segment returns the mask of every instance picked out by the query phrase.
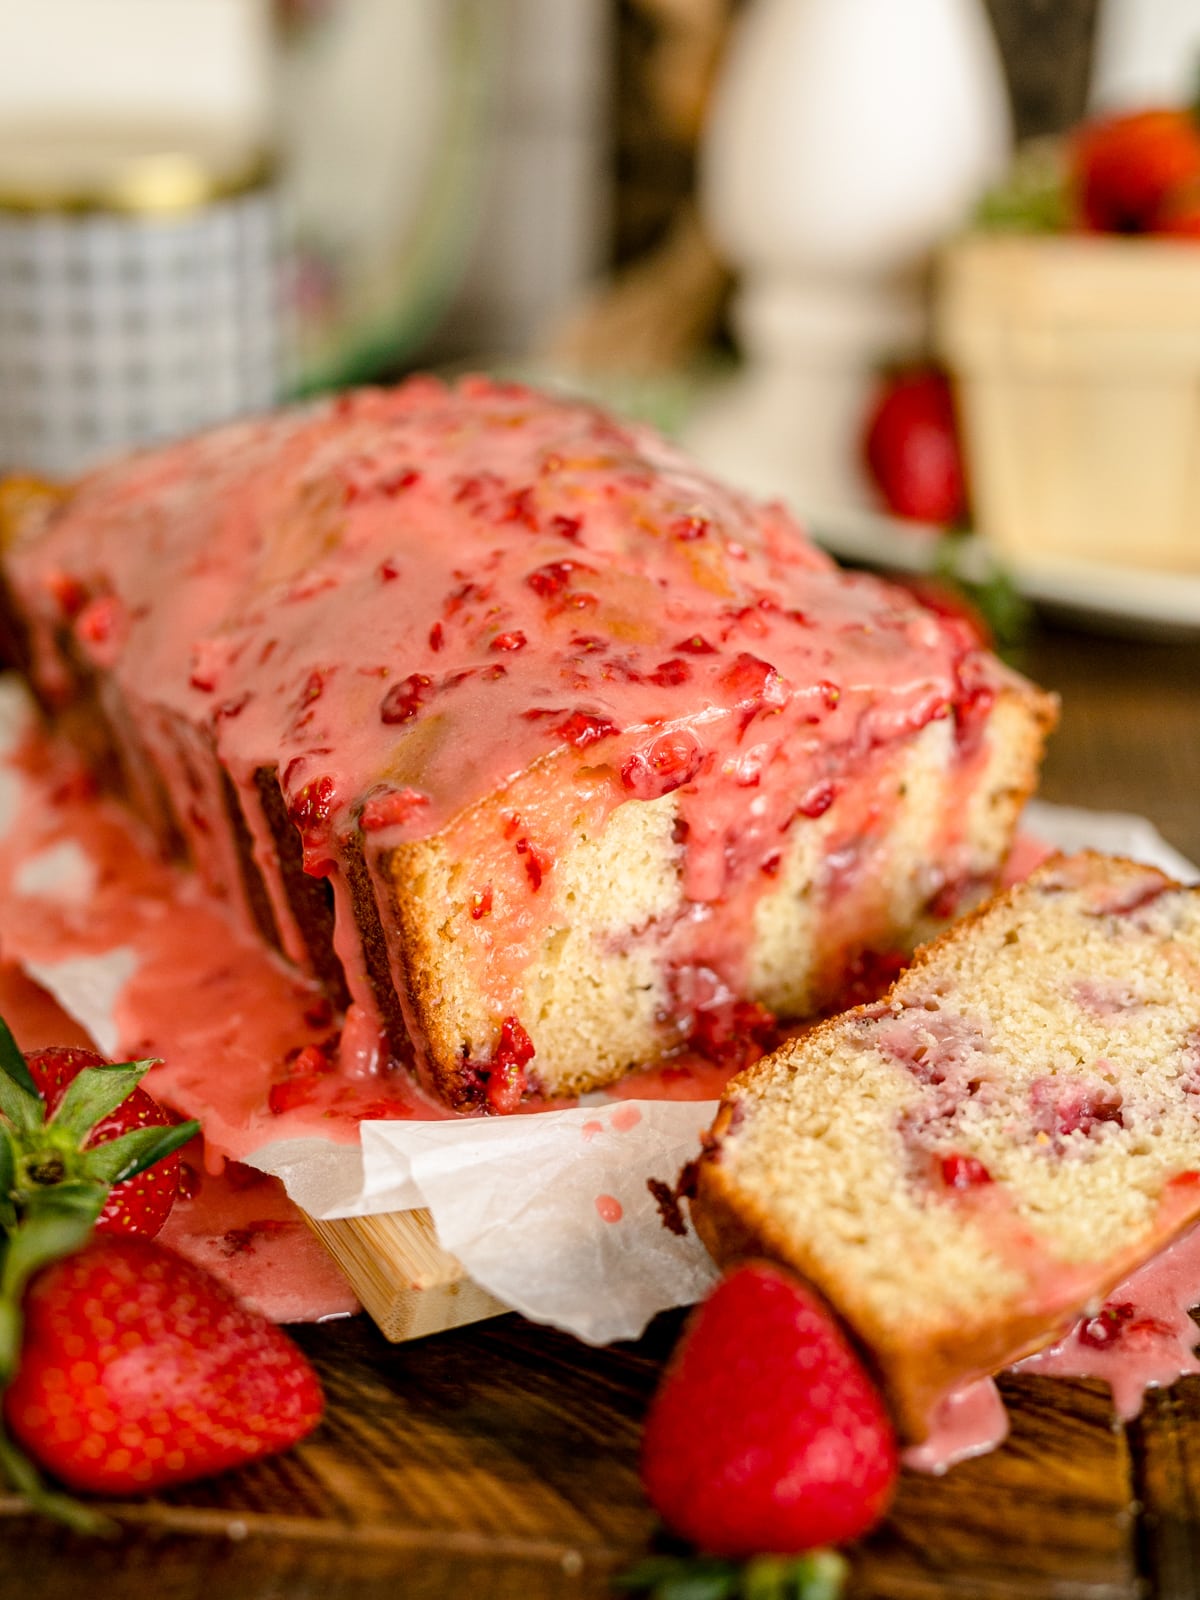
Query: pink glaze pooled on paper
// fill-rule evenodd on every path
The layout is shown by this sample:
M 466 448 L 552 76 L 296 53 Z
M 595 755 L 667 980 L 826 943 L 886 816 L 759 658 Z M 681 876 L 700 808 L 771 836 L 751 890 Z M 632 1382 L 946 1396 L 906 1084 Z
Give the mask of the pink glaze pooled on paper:
M 184 1151 L 180 1195 L 160 1235 L 163 1242 L 209 1269 L 238 1295 L 277 1322 L 314 1321 L 351 1314 L 358 1309 L 357 1298 L 331 1258 L 325 1252 L 276 1179 L 237 1162 L 221 1163 L 223 1172 L 207 1173 L 201 1138 Z M 0 1012 L 24 1050 L 70 1043 L 94 1049 L 94 1040 L 12 961 L 0 961 Z
M 333 1012 L 324 996 L 240 928 L 183 873 L 158 859 L 143 831 L 122 806 L 95 793 L 72 752 L 31 730 L 9 765 L 22 776 L 19 811 L 0 843 L 0 903 L 3 907 L 3 946 L 5 957 L 35 971 L 78 959 L 128 951 L 131 970 L 116 990 L 112 1006 L 120 1050 L 128 1056 L 164 1056 L 146 1086 L 163 1104 L 202 1120 L 209 1160 L 241 1159 L 275 1139 L 315 1134 L 347 1143 L 365 1118 L 445 1117 L 445 1109 L 424 1098 L 406 1073 L 380 1065 L 375 1075 L 337 1071 L 338 1038 Z M 84 889 L 23 892 L 29 865 L 73 849 Z
M 415 380 L 393 391 L 366 391 L 152 451 L 94 473 L 8 559 L 9 576 L 31 618 L 35 671 L 44 693 L 70 690 L 62 642 L 114 682 L 207 887 L 238 906 L 237 863 L 210 749 L 234 783 L 285 952 L 303 964 L 303 941 L 287 899 L 256 774 L 275 769 L 311 875 L 330 879 L 337 911 L 335 943 L 359 1012 L 372 1019 L 375 1007 L 348 902 L 348 841 L 360 839 L 389 936 L 383 862 L 395 847 L 440 833 L 536 764 L 554 763 L 553 789 L 574 799 L 515 820 L 498 880 L 477 885 L 478 918 L 463 949 L 498 1021 L 510 1012 L 515 968 L 548 917 L 563 817 L 577 804 L 596 826 L 620 802 L 677 792 L 683 892 L 696 911 L 674 928 L 669 959 L 682 984 L 741 992 L 755 904 L 771 886 L 790 823 L 833 806 L 842 770 L 884 772 L 888 748 L 936 719 L 953 719 L 964 793 L 980 755 L 978 730 L 1007 675 L 957 622 L 935 616 L 874 577 L 839 572 L 777 506 L 762 506 L 716 484 L 650 432 L 509 384 Z M 952 878 L 964 808 L 951 797 L 937 833 Z M 870 863 L 857 860 L 861 818 L 844 817 L 846 872 L 871 880 Z M 826 920 L 846 912 L 848 896 L 830 891 Z

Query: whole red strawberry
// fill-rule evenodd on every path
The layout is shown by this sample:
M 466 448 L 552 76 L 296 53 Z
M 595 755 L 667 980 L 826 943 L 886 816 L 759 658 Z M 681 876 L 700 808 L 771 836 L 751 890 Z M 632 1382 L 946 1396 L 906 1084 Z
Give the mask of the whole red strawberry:
M 932 367 L 916 367 L 884 378 L 868 414 L 863 446 L 867 467 L 887 506 L 896 516 L 946 526 L 959 522 L 966 513 L 965 477 L 950 385 L 944 373 Z
M 1086 125 L 1076 134 L 1071 153 L 1071 175 L 1080 221 L 1086 229 L 1108 233 L 1145 233 L 1158 231 L 1187 190 L 1194 192 L 1200 181 L 1200 128 L 1187 110 L 1158 108 L 1104 117 Z
M 793 1553 L 857 1538 L 876 1523 L 890 1499 L 897 1473 L 897 1445 L 884 1406 L 847 1341 L 815 1296 L 789 1274 L 768 1263 L 749 1263 L 728 1275 L 691 1319 L 649 1412 L 643 1444 L 642 1479 L 649 1498 L 670 1528 L 711 1554 L 738 1557 L 761 1553 Z
M 286 1448 L 308 1434 L 322 1416 L 323 1400 L 316 1376 L 301 1352 L 271 1322 L 242 1304 L 211 1274 L 154 1241 L 132 1236 L 96 1236 L 79 1251 L 47 1266 L 33 1279 L 24 1296 L 25 1329 L 19 1364 L 5 1396 L 5 1419 L 12 1434 L 48 1472 L 76 1489 L 107 1494 L 140 1492 L 226 1470 Z
M 156 1235 L 164 1224 L 179 1190 L 180 1158 L 173 1150 L 142 1172 L 112 1187 L 95 1224 L 96 1230 Z M 69 1086 L 85 1068 L 107 1068 L 110 1064 L 97 1053 L 81 1047 L 49 1047 L 25 1053 L 24 1060 L 51 1122 Z M 97 1120 L 79 1143 L 81 1151 L 91 1149 L 136 1129 L 174 1127 L 174 1120 L 142 1089 L 136 1086 L 114 1110 Z M 62 1152 L 50 1150 L 68 1165 Z

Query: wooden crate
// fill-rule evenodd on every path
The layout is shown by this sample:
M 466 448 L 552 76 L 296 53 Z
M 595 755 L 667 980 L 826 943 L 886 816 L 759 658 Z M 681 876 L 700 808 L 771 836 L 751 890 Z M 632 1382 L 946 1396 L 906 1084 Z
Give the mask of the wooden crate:
M 936 324 L 939 350 L 957 377 L 976 521 L 1000 551 L 1024 565 L 1070 559 L 1180 572 L 1200 572 L 1200 244 L 1189 241 L 1068 236 L 1025 237 L 978 234 L 959 239 L 943 256 L 938 281 Z

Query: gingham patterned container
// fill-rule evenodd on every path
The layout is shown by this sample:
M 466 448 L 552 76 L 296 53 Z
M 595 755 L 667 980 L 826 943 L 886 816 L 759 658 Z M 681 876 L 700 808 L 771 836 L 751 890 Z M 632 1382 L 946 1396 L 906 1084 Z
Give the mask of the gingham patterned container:
M 153 211 L 0 207 L 0 470 L 23 470 L 64 477 L 122 447 L 183 433 L 278 400 L 280 371 L 276 206 L 272 188 L 261 183 L 190 206 Z

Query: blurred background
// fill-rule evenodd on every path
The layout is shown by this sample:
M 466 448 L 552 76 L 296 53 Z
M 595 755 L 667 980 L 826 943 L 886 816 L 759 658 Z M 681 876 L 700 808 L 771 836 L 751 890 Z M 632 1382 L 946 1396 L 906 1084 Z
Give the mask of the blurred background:
M 63 477 L 115 450 L 354 382 L 394 380 L 414 368 L 491 368 L 590 395 L 672 432 L 707 465 L 755 491 L 786 497 L 836 553 L 911 570 L 950 569 L 1003 603 L 1009 588 L 1116 623 L 1200 627 L 1200 135 L 1188 109 L 1200 86 L 1200 3 L 1192 0 L 351 0 L 0 0 L 0 470 Z

